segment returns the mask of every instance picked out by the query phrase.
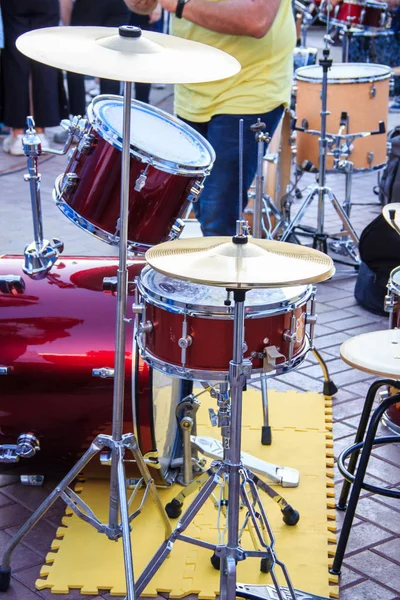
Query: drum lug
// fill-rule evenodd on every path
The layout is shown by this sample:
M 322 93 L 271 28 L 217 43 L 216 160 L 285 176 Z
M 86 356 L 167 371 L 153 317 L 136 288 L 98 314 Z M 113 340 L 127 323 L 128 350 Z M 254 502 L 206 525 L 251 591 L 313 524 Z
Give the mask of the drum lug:
M 89 155 L 93 152 L 96 142 L 96 141 L 95 137 L 91 134 L 85 134 L 81 139 L 77 147 L 78 152 L 84 155 Z
M 372 166 L 374 159 L 374 152 L 370 151 L 369 151 L 367 155 L 367 159 L 369 166 Z
M 176 239 L 179 238 L 185 226 L 184 220 L 177 218 L 171 228 L 171 230 L 168 237 L 171 241 Z
M 61 193 L 63 193 L 67 191 L 70 192 L 74 190 L 77 186 L 79 182 L 79 178 L 77 174 L 73 173 L 67 173 L 63 179 L 61 186 Z
M 15 295 L 23 293 L 25 289 L 25 283 L 22 277 L 17 275 L 6 275 L 4 276 L 0 276 L 0 292 L 7 294 L 11 294 Z
M 117 277 L 104 277 L 103 280 L 102 289 L 105 294 L 109 294 L 115 296 L 117 293 Z
M 306 324 L 310 324 L 310 329 L 309 333 L 311 348 L 313 345 L 315 326 L 317 321 L 316 306 L 316 301 L 315 297 L 316 289 L 314 286 L 313 289 L 311 299 L 310 313 L 306 313 Z
M 15 463 L 19 462 L 20 458 L 33 458 L 40 449 L 39 440 L 31 433 L 24 433 L 19 436 L 16 444 L 5 444 L 0 446 L 0 463 Z
M 138 331 L 139 335 L 147 334 L 152 332 L 154 328 L 153 324 L 151 321 L 147 321 L 147 322 L 143 324 L 139 324 Z
M 193 203 L 197 201 L 198 201 L 199 197 L 202 192 L 204 188 L 204 183 L 203 185 L 204 178 L 200 181 L 196 181 L 189 191 L 188 200 L 188 201 Z
M 377 93 L 376 87 L 374 83 L 372 83 L 369 93 L 371 99 L 375 98 Z
M 187 349 L 191 346 L 193 342 L 193 337 L 188 334 L 187 315 L 185 312 L 182 324 L 182 336 L 178 341 L 178 345 L 181 349 L 181 363 L 184 368 L 186 364 L 186 353 Z
M 112 378 L 114 377 L 114 369 L 106 367 L 101 368 L 97 369 L 92 369 L 92 376 L 94 377 L 98 377 L 103 379 Z
M 146 183 L 147 179 L 148 172 L 150 165 L 151 164 L 147 164 L 144 170 L 139 176 L 136 181 L 134 186 L 134 190 L 140 192 L 144 187 Z

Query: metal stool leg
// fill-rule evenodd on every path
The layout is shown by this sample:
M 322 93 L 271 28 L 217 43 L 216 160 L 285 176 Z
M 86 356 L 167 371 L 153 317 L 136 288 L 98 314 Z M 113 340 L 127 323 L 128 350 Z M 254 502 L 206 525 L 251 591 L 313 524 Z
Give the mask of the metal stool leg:
M 342 563 L 355 513 L 362 487 L 367 468 L 368 463 L 375 439 L 377 429 L 382 416 L 387 409 L 393 404 L 399 401 L 399 394 L 396 395 L 383 401 L 377 408 L 372 415 L 368 428 L 357 471 L 354 481 L 349 502 L 344 521 L 332 567 L 329 571 L 333 574 L 340 575 Z M 375 386 L 375 390 L 382 385 L 383 380 L 379 380 Z M 371 394 L 372 385 L 368 393 L 367 398 Z M 354 452 L 353 456 L 359 453 Z
M 354 443 L 356 444 L 362 442 L 366 431 L 373 404 L 378 389 L 383 386 L 391 386 L 400 389 L 400 383 L 397 381 L 389 379 L 382 379 L 373 383 L 370 387 L 367 394 Z M 339 510 L 346 510 L 347 502 L 351 484 L 345 479 L 336 508 Z M 354 474 L 359 454 L 359 451 L 355 451 L 351 456 L 348 467 L 349 473 Z

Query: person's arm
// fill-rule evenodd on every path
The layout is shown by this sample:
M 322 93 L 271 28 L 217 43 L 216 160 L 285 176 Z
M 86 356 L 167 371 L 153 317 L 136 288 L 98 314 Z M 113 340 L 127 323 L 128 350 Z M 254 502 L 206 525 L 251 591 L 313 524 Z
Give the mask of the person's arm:
M 138 14 L 144 15 L 148 15 L 152 13 L 156 8 L 159 0 L 124 0 L 129 9 L 134 12 Z
M 207 0 L 190 0 L 184 7 L 183 14 L 184 18 L 210 30 L 220 33 L 235 35 L 243 35 L 260 38 L 266 35 L 274 21 L 282 0 L 225 0 L 218 2 Z M 170 12 L 174 13 L 177 5 L 177 0 L 160 0 L 161 6 Z
M 60 16 L 62 24 L 66 26 L 70 25 L 71 20 L 72 8 L 72 0 L 59 0 L 60 10 Z

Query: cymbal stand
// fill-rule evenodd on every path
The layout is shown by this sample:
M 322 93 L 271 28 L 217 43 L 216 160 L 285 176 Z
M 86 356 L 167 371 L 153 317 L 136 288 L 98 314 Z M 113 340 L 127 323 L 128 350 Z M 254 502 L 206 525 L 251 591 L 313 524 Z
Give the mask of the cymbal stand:
M 98 375 L 114 378 L 113 398 L 112 435 L 98 435 L 82 457 L 19 530 L 9 543 L 3 555 L 0 570 L 0 591 L 6 591 L 9 587 L 11 575 L 10 563 L 12 554 L 17 545 L 45 514 L 58 498 L 62 499 L 77 516 L 93 526 L 100 533 L 104 533 L 111 540 L 122 538 L 127 594 L 127 600 L 136 600 L 136 596 L 130 533 L 130 523 L 139 514 L 149 492 L 164 523 L 166 538 L 171 534 L 171 527 L 167 516 L 134 435 L 130 433 L 123 434 L 123 419 L 125 372 L 126 322 L 127 288 L 128 282 L 127 253 L 129 183 L 130 157 L 131 82 L 124 82 L 122 167 L 121 184 L 119 261 L 117 277 L 116 343 L 114 369 L 104 367 Z M 89 507 L 69 486 L 94 456 L 105 448 L 111 451 L 109 520 L 107 524 L 101 522 Z M 142 475 L 128 502 L 124 462 L 126 452 L 132 454 Z M 130 515 L 130 506 L 138 488 L 144 482 L 145 490 L 140 506 Z M 124 31 L 120 31 L 120 35 L 136 37 L 138 28 L 123 27 Z
M 315 231 L 304 233 L 313 237 L 313 247 L 327 253 L 327 240 L 330 235 L 324 231 L 325 200 L 327 196 L 342 222 L 344 231 L 350 236 L 356 249 L 358 245 L 358 237 L 347 215 L 338 201 L 330 187 L 326 183 L 326 160 L 329 146 L 332 142 L 332 137 L 327 134 L 326 126 L 328 113 L 327 107 L 328 71 L 333 62 L 329 57 L 328 37 L 325 36 L 325 47 L 323 51 L 323 57 L 319 62 L 323 70 L 321 100 L 321 131 L 308 130 L 306 123 L 304 127 L 294 127 L 298 130 L 319 136 L 319 168 L 317 184 L 311 187 L 308 194 L 295 217 L 281 237 L 281 241 L 287 241 L 295 231 L 314 198 L 318 198 L 317 226 Z M 338 260 L 337 262 L 351 266 L 356 266 L 360 263 L 355 251 L 353 255 L 354 263 Z M 349 135 L 339 135 L 335 138 L 348 141 Z M 356 134 L 351 138 L 363 137 L 369 134 Z

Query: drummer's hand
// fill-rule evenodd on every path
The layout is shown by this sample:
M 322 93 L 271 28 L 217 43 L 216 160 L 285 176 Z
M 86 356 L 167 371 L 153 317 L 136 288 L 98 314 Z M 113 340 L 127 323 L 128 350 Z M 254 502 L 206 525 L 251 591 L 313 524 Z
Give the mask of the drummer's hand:
M 129 9 L 138 14 L 144 15 L 148 15 L 153 12 L 156 8 L 159 0 L 124 0 Z
M 150 24 L 158 22 L 161 19 L 162 15 L 162 8 L 160 4 L 157 4 L 157 6 L 149 16 L 149 22 Z

